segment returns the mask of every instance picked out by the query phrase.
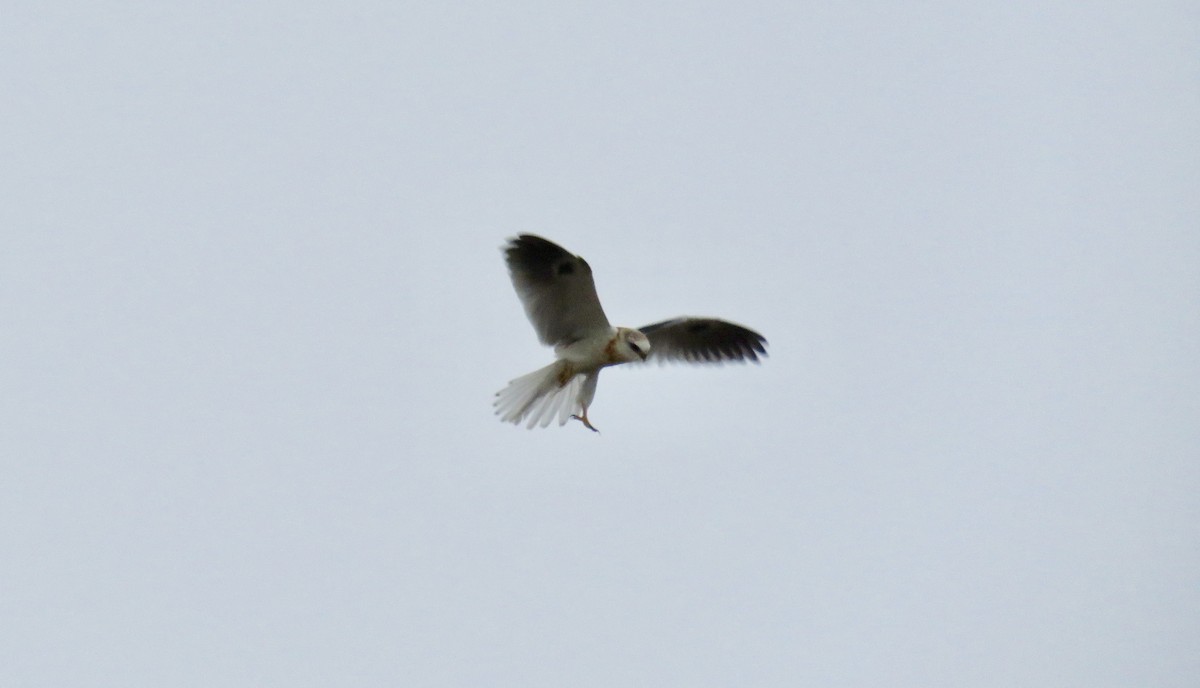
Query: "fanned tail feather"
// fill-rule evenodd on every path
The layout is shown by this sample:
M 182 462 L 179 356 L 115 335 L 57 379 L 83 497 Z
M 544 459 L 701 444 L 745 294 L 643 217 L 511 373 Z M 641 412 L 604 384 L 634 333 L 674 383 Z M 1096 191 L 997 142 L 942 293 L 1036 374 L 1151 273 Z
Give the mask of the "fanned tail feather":
M 538 426 L 547 427 L 557 415 L 559 425 L 565 425 L 571 417 L 579 411 L 578 399 L 584 376 L 573 373 L 565 383 L 559 382 L 568 371 L 568 361 L 560 360 L 545 367 L 512 380 L 506 388 L 497 393 L 494 406 L 502 421 L 518 424 L 525 420 L 528 428 Z

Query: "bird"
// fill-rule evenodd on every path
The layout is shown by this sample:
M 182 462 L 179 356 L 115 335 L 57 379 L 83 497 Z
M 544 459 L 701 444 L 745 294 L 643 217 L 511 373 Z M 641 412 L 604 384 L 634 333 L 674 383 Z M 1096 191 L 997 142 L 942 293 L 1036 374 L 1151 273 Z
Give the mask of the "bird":
M 546 239 L 533 234 L 522 234 L 510 239 L 502 249 L 513 286 L 541 343 L 555 348 L 555 362 L 511 381 L 497 393 L 493 406 L 502 421 L 518 425 L 547 427 L 557 416 L 559 426 L 576 419 L 592 432 L 599 432 L 587 415 L 595 395 L 600 370 L 609 366 L 650 361 L 699 363 L 754 362 L 767 355 L 765 338 L 753 330 L 725 320 L 706 317 L 679 317 L 636 328 L 611 326 L 604 312 L 595 288 L 591 267 L 583 258 Z

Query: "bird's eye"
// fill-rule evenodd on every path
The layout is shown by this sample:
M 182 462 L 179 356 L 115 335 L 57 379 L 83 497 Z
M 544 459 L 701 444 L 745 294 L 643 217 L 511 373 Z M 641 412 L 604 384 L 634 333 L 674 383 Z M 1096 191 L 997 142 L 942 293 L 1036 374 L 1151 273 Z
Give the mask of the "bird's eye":
M 641 349 L 638 345 L 631 341 L 628 343 L 631 349 L 633 349 L 635 353 L 641 354 Z

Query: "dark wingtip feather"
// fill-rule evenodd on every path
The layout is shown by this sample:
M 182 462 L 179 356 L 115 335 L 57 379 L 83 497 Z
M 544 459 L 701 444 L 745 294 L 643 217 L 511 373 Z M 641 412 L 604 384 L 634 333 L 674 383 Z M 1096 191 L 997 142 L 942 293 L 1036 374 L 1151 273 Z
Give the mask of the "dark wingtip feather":
M 510 270 L 522 273 L 536 281 L 547 281 L 559 276 L 573 273 L 576 257 L 557 244 L 535 234 L 521 234 L 509 240 L 504 250 L 505 258 Z

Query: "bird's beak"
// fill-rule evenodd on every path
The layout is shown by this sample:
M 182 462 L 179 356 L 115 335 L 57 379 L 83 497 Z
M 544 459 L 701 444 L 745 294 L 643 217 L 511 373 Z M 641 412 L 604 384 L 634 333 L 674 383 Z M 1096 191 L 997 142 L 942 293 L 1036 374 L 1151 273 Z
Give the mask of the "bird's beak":
M 640 357 L 642 361 L 646 361 L 648 357 L 648 352 L 639 350 L 637 352 Z

